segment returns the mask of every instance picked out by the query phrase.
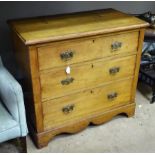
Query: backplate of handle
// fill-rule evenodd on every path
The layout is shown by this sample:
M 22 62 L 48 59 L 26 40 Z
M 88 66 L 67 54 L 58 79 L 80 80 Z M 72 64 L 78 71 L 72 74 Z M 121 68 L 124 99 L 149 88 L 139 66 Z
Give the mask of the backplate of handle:
M 69 79 L 69 77 L 61 81 L 61 84 L 64 85 L 68 85 L 74 81 L 74 78 L 70 77 Z
M 109 73 L 110 75 L 114 75 L 120 71 L 120 67 L 114 67 L 109 69 Z
M 65 114 L 68 114 L 74 110 L 75 105 L 73 104 L 69 105 L 68 105 L 62 108 L 62 112 Z
M 112 43 L 111 46 L 112 51 L 116 51 L 120 49 L 122 46 L 122 42 L 120 42 L 116 41 Z
M 112 100 L 116 98 L 118 96 L 117 92 L 113 92 L 107 95 L 108 100 Z
M 73 59 L 74 53 L 72 50 L 67 50 L 69 51 L 62 52 L 60 55 L 60 56 L 63 61 L 67 61 L 71 59 L 72 57 Z

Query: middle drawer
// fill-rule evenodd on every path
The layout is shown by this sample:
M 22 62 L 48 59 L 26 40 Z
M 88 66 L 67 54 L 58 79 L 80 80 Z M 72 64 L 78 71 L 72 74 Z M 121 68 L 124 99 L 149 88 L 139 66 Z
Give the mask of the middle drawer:
M 95 87 L 98 85 L 111 81 L 126 77 L 131 76 L 134 74 L 136 55 L 126 57 L 114 59 L 116 58 L 105 60 L 104 59 L 90 62 L 88 63 L 84 63 L 72 65 L 70 65 L 71 71 L 70 75 L 67 75 L 65 70 L 67 69 L 64 67 L 58 69 L 54 69 L 50 71 L 44 72 L 41 73 L 40 77 L 42 93 L 42 101 L 59 97 L 63 96 L 80 91 L 84 89 L 89 89 L 87 88 Z

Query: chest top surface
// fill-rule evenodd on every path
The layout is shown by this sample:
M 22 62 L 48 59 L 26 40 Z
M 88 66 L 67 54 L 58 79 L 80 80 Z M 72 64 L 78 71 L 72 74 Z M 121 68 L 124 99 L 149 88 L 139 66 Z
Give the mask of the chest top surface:
M 59 15 L 43 17 L 31 18 L 17 20 L 13 20 L 9 21 L 11 28 L 15 31 L 25 44 L 29 45 L 33 44 L 42 43 L 49 41 L 55 41 L 75 38 L 88 36 L 108 33 L 134 29 L 148 26 L 148 23 L 139 19 L 135 17 L 112 9 L 107 9 L 105 10 L 101 10 L 85 12 L 68 14 L 64 15 Z

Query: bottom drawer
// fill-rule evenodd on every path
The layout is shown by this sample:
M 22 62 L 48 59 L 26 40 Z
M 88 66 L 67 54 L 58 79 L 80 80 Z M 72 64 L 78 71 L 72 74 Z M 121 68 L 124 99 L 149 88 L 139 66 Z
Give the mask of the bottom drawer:
M 127 80 L 120 81 L 113 83 L 88 90 L 85 91 L 60 98 L 54 99 L 47 102 L 43 102 L 44 124 L 44 129 L 47 130 L 66 124 L 82 119 L 86 119 L 88 117 L 92 116 L 97 113 L 116 107 L 126 104 L 130 103 L 131 93 L 132 83 L 132 79 L 125 79 Z

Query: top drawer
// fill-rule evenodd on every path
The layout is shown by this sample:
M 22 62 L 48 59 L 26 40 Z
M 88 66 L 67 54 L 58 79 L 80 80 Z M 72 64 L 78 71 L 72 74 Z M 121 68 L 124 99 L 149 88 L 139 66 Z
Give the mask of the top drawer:
M 91 60 L 101 58 L 108 56 L 112 56 L 118 54 L 131 52 L 135 52 L 137 51 L 138 41 L 138 36 L 139 32 L 138 31 L 134 31 L 134 32 L 123 33 L 114 35 L 106 36 L 101 36 L 84 39 L 84 38 L 76 40 L 69 41 L 65 41 L 48 44 L 45 46 L 39 47 L 38 49 L 39 69 L 42 70 L 50 68 L 69 65 L 75 63 Z

